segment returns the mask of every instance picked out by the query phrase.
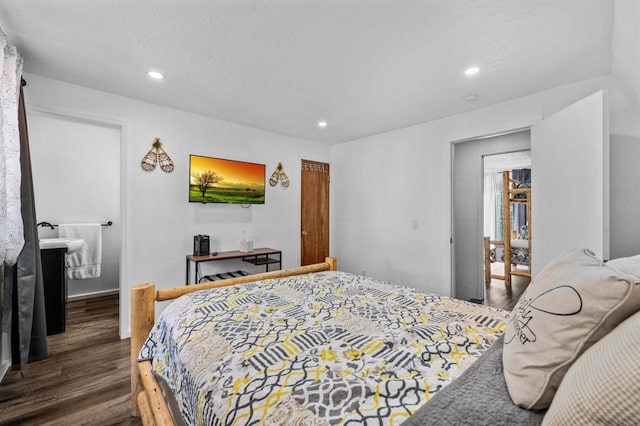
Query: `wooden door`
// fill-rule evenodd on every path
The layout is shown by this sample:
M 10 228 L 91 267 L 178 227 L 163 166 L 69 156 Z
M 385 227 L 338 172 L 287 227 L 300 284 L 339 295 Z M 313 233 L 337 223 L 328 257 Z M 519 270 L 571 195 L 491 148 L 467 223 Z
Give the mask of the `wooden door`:
M 608 176 L 608 112 L 604 93 L 600 91 L 575 103 L 535 124 L 532 129 L 532 215 L 535 220 L 535 228 L 532 235 L 532 276 L 540 272 L 554 257 L 571 248 L 589 248 L 601 256 L 608 258 L 609 229 Z
M 301 165 L 301 265 L 305 265 L 322 262 L 329 256 L 329 191 L 330 173 L 329 164 L 306 160 L 302 160 Z

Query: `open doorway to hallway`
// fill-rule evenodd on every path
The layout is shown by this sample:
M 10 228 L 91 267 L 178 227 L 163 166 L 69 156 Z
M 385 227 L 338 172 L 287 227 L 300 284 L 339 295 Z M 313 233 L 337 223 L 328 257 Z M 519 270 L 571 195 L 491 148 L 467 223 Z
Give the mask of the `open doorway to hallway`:
M 531 196 L 531 150 L 513 152 L 483 156 L 483 233 L 484 245 L 483 255 L 485 279 L 485 288 L 484 303 L 490 306 L 511 310 L 530 282 L 530 248 L 532 243 Z
M 531 136 L 529 130 L 518 130 L 510 133 L 461 141 L 453 143 L 453 209 L 452 256 L 453 296 L 459 299 L 468 300 L 482 303 L 485 297 L 483 196 L 484 174 L 484 158 L 491 155 L 527 151 L 531 149 Z

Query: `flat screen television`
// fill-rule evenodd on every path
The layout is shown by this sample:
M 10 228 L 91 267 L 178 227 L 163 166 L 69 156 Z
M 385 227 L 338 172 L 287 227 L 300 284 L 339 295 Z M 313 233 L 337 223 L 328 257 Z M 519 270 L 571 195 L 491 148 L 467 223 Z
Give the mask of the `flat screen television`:
M 266 168 L 264 164 L 253 163 L 194 155 L 190 155 L 189 170 L 189 202 L 210 203 L 255 204 L 265 204 L 265 176 Z

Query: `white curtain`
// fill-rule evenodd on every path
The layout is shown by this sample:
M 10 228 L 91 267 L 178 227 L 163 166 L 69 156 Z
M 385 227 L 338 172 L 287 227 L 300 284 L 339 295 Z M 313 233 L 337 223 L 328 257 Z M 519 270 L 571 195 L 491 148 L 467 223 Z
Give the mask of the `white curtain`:
M 484 175 L 484 198 L 483 202 L 484 214 L 484 236 L 488 236 L 493 240 L 497 240 L 501 234 L 498 229 L 497 224 L 501 222 L 501 212 L 499 209 L 499 204 L 498 196 L 501 191 L 501 187 L 502 181 L 500 173 L 490 173 Z
M 0 80 L 0 264 L 5 263 L 9 265 L 15 264 L 24 244 L 23 222 L 21 212 L 21 197 L 20 186 L 21 182 L 20 141 L 18 129 L 18 111 L 19 85 L 21 81 L 22 67 L 22 59 L 18 54 L 16 48 L 8 43 L 6 36 L 0 28 L 0 49 L 3 53 L 1 62 L 2 72 Z

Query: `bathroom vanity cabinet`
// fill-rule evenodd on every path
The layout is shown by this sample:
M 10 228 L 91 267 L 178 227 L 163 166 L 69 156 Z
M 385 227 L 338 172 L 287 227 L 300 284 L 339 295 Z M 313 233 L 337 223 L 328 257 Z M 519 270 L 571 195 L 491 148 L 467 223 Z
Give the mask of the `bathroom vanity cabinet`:
M 46 315 L 47 335 L 51 335 L 65 332 L 66 322 L 67 280 L 65 270 L 65 257 L 67 252 L 67 248 L 50 248 L 41 250 Z

